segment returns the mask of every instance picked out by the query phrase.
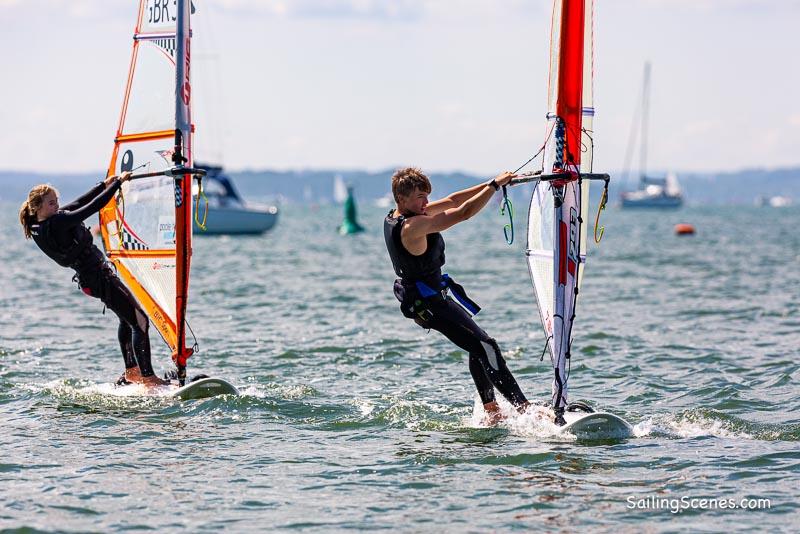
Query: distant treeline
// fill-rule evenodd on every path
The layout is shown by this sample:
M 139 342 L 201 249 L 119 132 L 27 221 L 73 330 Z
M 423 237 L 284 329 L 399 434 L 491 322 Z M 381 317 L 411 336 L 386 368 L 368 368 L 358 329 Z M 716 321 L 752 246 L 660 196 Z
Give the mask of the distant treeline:
M 323 204 L 332 202 L 334 178 L 338 173 L 346 183 L 354 185 L 357 199 L 367 202 L 387 195 L 390 190 L 390 179 L 393 169 L 377 172 L 369 172 L 356 170 L 238 171 L 229 174 L 244 197 L 256 199 L 279 199 L 283 202 Z M 688 203 L 718 205 L 725 204 L 752 205 L 757 197 L 787 196 L 800 203 L 800 167 L 775 170 L 748 170 L 731 173 L 686 173 L 677 175 Z M 59 175 L 12 171 L 0 173 L 0 200 L 21 202 L 32 185 L 44 182 L 52 183 L 61 191 L 62 197 L 67 198 L 80 194 L 103 177 L 105 173 Z M 457 173 L 433 173 L 431 176 L 435 198 L 492 177 Z M 617 202 L 620 192 L 634 188 L 636 184 L 631 179 L 624 185 L 612 174 L 609 199 L 613 203 Z M 515 189 L 514 196 L 518 201 L 527 195 L 528 189 Z M 598 198 L 601 188 L 593 183 L 593 198 Z

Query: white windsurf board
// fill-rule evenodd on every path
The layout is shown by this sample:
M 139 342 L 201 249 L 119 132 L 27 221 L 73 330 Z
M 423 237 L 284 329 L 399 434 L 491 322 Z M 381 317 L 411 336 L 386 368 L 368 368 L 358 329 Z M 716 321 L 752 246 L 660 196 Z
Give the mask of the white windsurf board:
M 183 400 L 204 398 L 227 394 L 236 395 L 240 395 L 238 389 L 224 379 L 211 377 L 206 377 L 189 383 L 170 392 L 169 396 L 182 399 Z
M 559 428 L 559 434 L 571 434 L 581 439 L 613 439 L 626 438 L 632 436 L 632 426 L 625 420 L 611 413 L 605 412 L 596 412 L 590 413 L 579 411 L 574 412 L 565 412 L 564 415 L 567 424 Z
M 151 387 L 146 387 L 140 384 L 134 384 L 116 385 L 114 388 L 118 394 L 127 395 L 137 395 L 171 397 L 183 400 L 207 398 L 225 394 L 236 395 L 240 394 L 237 388 L 225 380 L 220 378 L 210 377 L 205 377 L 193 381 L 186 384 L 182 387 L 175 381 L 168 385 Z

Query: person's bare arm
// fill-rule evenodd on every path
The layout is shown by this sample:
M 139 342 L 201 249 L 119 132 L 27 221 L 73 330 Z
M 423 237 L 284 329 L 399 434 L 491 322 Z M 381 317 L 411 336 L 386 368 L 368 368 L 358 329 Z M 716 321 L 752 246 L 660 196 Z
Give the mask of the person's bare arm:
M 441 232 L 453 226 L 470 218 L 483 209 L 495 192 L 494 187 L 488 183 L 477 187 L 473 195 L 456 207 L 448 208 L 436 214 L 418 216 L 408 219 L 401 229 L 401 240 L 405 248 L 412 254 L 418 255 L 423 253 L 427 246 L 426 236 L 432 233 Z M 515 175 L 511 173 L 504 173 L 495 178 L 496 183 L 500 186 L 507 184 Z
M 487 183 L 482 183 L 463 190 L 455 192 L 441 199 L 429 203 L 426 208 L 427 215 L 435 215 L 443 212 L 448 209 L 457 208 L 464 204 L 468 200 L 481 190 Z

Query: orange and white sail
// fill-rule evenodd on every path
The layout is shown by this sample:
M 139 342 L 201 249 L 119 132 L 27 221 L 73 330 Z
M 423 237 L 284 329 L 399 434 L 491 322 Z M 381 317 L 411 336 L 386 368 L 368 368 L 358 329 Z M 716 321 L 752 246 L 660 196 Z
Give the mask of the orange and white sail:
M 108 171 L 109 176 L 128 171 L 145 174 L 166 173 L 125 182 L 117 196 L 100 213 L 102 237 L 107 254 L 125 283 L 130 288 L 169 347 L 180 373 L 192 351 L 186 344 L 186 316 L 191 254 L 192 224 L 191 174 L 181 173 L 182 168 L 191 168 L 192 160 L 191 83 L 190 78 L 191 40 L 190 17 L 192 9 L 190 0 L 140 0 L 133 40 L 133 47 L 123 103 Z

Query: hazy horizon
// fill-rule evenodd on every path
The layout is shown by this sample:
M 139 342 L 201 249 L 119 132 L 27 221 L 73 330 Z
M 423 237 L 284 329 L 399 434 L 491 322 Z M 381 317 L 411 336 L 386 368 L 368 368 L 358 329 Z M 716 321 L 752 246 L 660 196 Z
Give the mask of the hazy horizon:
M 361 173 L 376 175 L 392 172 L 401 166 L 389 166 L 373 169 L 353 167 L 336 168 L 332 167 L 302 167 L 280 168 L 275 167 L 247 168 L 237 168 L 230 166 L 223 166 L 224 170 L 230 174 L 263 173 L 275 173 L 279 174 L 288 173 Z M 709 170 L 698 170 L 652 169 L 647 172 L 648 176 L 657 176 L 672 172 L 679 177 L 708 177 L 740 174 L 750 172 L 770 173 L 779 172 L 791 172 L 796 171 L 800 178 L 800 164 L 792 166 L 762 167 L 746 167 L 721 171 Z M 45 176 L 58 176 L 73 177 L 91 175 L 106 175 L 106 169 L 102 168 L 62 172 L 54 170 L 18 169 L 0 167 L 0 174 L 12 175 L 17 174 L 29 174 Z M 461 169 L 444 170 L 430 169 L 422 169 L 430 175 L 439 175 L 460 174 L 477 177 L 489 176 L 494 174 Z M 603 171 L 611 174 L 612 178 L 622 176 L 622 169 L 603 169 Z M 218 165 L 215 161 L 199 160 L 203 164 Z M 628 176 L 638 178 L 639 174 L 635 169 Z

